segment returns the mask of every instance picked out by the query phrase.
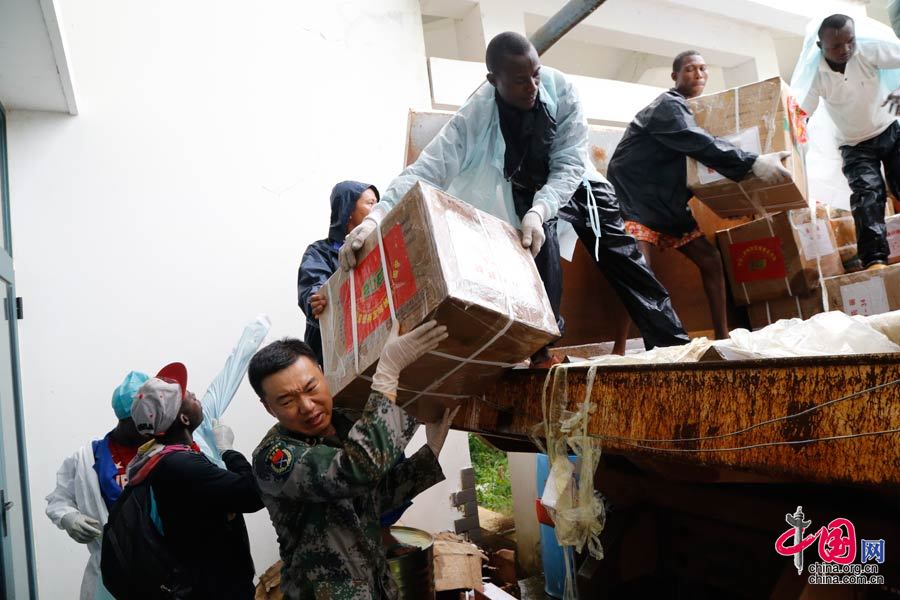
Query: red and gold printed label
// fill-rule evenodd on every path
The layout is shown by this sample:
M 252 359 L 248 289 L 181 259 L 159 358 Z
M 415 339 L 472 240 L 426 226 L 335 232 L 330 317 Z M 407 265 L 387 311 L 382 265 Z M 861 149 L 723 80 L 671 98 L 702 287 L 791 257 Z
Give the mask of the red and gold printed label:
M 807 129 L 807 119 L 809 115 L 800 107 L 796 99 L 792 96 L 788 96 L 787 100 L 788 116 L 790 121 L 791 131 L 795 144 L 804 144 L 808 142 Z
M 390 312 L 380 254 L 377 245 L 359 262 L 353 273 L 356 299 L 356 315 L 358 342 L 361 343 L 382 324 L 390 318 Z M 390 274 L 390 282 L 393 294 L 395 309 L 399 309 L 414 295 L 417 288 L 400 224 L 392 227 L 383 238 L 386 260 Z M 352 319 L 349 280 L 341 286 L 340 294 L 344 317 L 344 345 L 347 352 L 353 349 Z
M 734 243 L 730 245 L 730 257 L 735 280 L 738 283 L 748 283 L 762 280 L 782 278 L 786 276 L 786 266 L 782 252 L 780 239 L 776 237 L 769 237 L 746 242 Z

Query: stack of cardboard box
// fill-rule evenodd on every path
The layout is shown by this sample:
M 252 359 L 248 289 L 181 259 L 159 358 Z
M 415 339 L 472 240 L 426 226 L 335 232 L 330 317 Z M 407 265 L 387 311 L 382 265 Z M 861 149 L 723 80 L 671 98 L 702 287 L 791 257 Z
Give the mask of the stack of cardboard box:
M 900 264 L 895 264 L 884 269 L 863 271 L 825 279 L 824 283 L 828 296 L 829 310 L 842 311 L 852 316 L 857 315 L 868 316 L 900 309 Z
M 825 210 L 819 206 L 814 224 L 807 209 L 782 212 L 735 227 L 717 232 L 717 236 L 731 290 L 737 304 L 747 306 L 752 328 L 759 328 L 782 318 L 807 318 L 823 310 L 819 285 L 819 273 L 826 277 L 840 275 L 844 272 L 833 231 L 828 223 Z

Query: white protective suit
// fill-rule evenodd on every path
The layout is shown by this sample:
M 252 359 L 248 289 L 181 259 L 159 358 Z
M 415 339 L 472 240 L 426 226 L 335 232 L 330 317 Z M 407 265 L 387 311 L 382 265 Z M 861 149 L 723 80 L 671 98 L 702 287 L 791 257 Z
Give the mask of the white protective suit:
M 378 202 L 390 210 L 420 179 L 519 228 L 520 222 L 514 207 L 511 184 L 504 177 L 505 142 L 500 127 L 494 87 L 484 83 L 451 118 L 438 134 L 423 150 L 417 160 L 394 179 Z M 561 207 L 567 204 L 584 179 L 606 183 L 605 178 L 596 171 L 588 156 L 588 126 L 574 87 L 561 72 L 543 65 L 540 71 L 539 101 L 543 101 L 558 124 L 550 155 L 550 174 L 547 182 L 534 196 L 533 205 L 543 204 L 548 219 L 555 217 Z
M 194 433 L 194 440 L 209 459 L 224 468 L 212 431 L 211 420 L 220 418 L 231 402 L 246 372 L 250 360 L 263 341 L 270 327 L 269 319 L 262 315 L 246 326 L 238 343 L 226 361 L 224 369 L 219 373 L 210 385 L 201 401 L 204 415 L 203 423 Z M 62 528 L 61 520 L 66 514 L 77 511 L 95 519 L 103 525 L 107 522 L 108 512 L 100 490 L 99 480 L 94 467 L 95 458 L 90 441 L 65 460 L 58 471 L 56 488 L 45 498 L 48 503 L 45 513 L 56 526 Z M 101 540 L 97 539 L 87 544 L 90 555 L 83 577 L 80 594 L 80 600 L 101 600 L 111 597 L 102 586 L 100 575 Z

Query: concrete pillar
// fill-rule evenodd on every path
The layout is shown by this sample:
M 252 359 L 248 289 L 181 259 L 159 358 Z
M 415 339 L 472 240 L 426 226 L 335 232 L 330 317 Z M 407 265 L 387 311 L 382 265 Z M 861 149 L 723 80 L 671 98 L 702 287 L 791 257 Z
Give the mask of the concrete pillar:
M 516 529 L 517 559 L 519 565 L 525 574 L 531 575 L 542 571 L 540 548 L 540 532 L 536 514 L 535 502 L 536 498 L 536 453 L 518 453 L 508 452 L 509 470 L 513 501 L 513 510 Z

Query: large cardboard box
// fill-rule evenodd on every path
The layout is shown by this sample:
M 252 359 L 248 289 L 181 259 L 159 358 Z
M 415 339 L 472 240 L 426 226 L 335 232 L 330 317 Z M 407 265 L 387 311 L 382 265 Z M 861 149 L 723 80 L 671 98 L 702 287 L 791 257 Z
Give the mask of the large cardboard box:
M 752 329 L 759 329 L 782 319 L 788 319 L 799 318 L 804 320 L 824 311 L 823 304 L 823 298 L 820 290 L 815 290 L 809 294 L 777 299 L 750 304 L 747 308 L 749 318 Z
M 818 252 L 823 276 L 836 276 L 844 272 L 831 227 L 827 223 L 824 209 L 819 208 L 814 232 L 808 209 L 780 213 L 716 233 L 729 282 L 736 304 L 743 305 L 786 297 L 808 294 L 817 288 L 819 278 L 816 257 Z
M 376 364 L 391 327 L 391 309 L 382 266 L 386 263 L 393 304 L 403 334 L 430 318 L 448 326 L 450 336 L 439 348 L 402 371 L 398 403 L 424 421 L 439 419 L 445 407 L 457 406 L 465 396 L 479 394 L 503 373 L 504 368 L 526 358 L 559 335 L 547 296 L 531 255 L 521 246 L 519 233 L 507 223 L 431 187 L 418 183 L 393 209 L 380 225 L 380 237 L 373 232 L 360 251 L 358 267 L 350 274 L 340 270 L 324 284 L 329 303 L 320 319 L 327 380 L 337 405 L 362 408 L 367 398 Z M 383 240 L 384 257 L 379 248 L 379 239 Z
M 883 269 L 854 273 L 825 279 L 824 283 L 828 296 L 830 310 L 839 310 L 851 315 L 873 315 L 900 309 L 900 265 L 894 265 Z
M 688 158 L 688 185 L 696 197 L 722 217 L 753 215 L 808 207 L 807 183 L 805 170 L 798 143 L 806 138 L 805 123 L 800 115 L 798 106 L 786 83 L 777 77 L 749 85 L 689 100 L 689 104 L 699 125 L 714 135 L 727 139 L 743 149 L 760 154 L 789 150 L 792 154 L 784 163 L 793 176 L 793 181 L 775 185 L 765 184 L 751 173 L 740 182 L 734 182 L 692 159 Z

